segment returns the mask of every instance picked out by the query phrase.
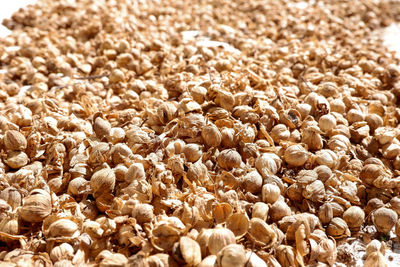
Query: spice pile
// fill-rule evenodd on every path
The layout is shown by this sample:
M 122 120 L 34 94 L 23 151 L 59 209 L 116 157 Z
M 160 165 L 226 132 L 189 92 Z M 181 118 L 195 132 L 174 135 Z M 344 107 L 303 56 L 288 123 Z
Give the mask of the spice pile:
M 400 68 L 394 55 L 386 50 L 373 32 L 400 19 L 400 3 L 396 1 L 308 1 L 148 0 L 40 0 L 38 4 L 20 10 L 3 23 L 13 32 L 0 41 L 0 137 L 1 141 L 0 186 L 0 266 L 80 266 L 84 264 L 106 266 L 311 266 L 356 265 L 358 258 L 351 244 L 357 240 L 365 254 L 365 266 L 383 266 L 387 260 L 384 255 L 400 235 L 400 108 Z

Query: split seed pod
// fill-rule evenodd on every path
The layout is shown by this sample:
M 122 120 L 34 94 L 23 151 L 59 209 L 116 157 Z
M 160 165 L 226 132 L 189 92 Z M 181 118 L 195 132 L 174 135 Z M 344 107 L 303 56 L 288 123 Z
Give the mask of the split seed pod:
M 272 247 L 276 242 L 277 240 L 277 235 L 273 228 L 267 224 L 264 220 L 257 218 L 252 218 L 250 221 L 248 233 L 250 237 L 256 245 L 268 248 Z

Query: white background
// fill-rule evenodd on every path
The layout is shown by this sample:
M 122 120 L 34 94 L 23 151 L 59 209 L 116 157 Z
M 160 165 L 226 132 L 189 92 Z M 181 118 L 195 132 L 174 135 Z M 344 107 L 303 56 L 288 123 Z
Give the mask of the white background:
M 38 1 L 36 0 L 4 0 L 1 2 L 8 2 L 6 3 L 1 3 L 0 12 L 0 25 L 4 18 L 8 18 L 16 11 L 20 8 L 23 7 L 27 6 L 28 4 L 32 4 Z M 9 32 L 9 30 L 1 24 L 0 29 L 0 37 L 2 37 L 6 36 Z

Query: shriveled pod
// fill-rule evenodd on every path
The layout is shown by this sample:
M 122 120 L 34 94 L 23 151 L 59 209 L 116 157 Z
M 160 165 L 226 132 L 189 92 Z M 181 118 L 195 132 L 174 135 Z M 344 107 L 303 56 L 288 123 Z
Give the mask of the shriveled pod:
M 118 143 L 114 145 L 113 145 L 110 151 L 111 158 L 113 163 L 117 165 L 118 164 L 127 162 L 133 155 L 132 151 L 128 146 L 128 145 L 122 143 Z
M 249 224 L 249 219 L 245 213 L 242 212 L 238 212 L 233 214 L 227 219 L 226 223 L 226 227 L 232 231 L 236 237 L 236 238 L 240 238 L 246 234 L 248 230 Z
M 387 127 L 378 127 L 375 131 L 374 136 L 378 141 L 380 145 L 384 145 L 393 141 L 394 139 L 398 134 L 398 132 L 394 129 Z
M 203 228 L 200 232 L 196 239 L 201 248 L 202 259 L 208 255 L 208 247 L 209 239 L 214 230 L 213 229 L 209 229 Z
M 108 135 L 106 137 L 108 142 L 112 143 L 113 144 L 117 144 L 115 143 L 121 142 L 125 139 L 126 135 L 125 130 L 119 127 L 112 127 Z
M 217 253 L 217 266 L 220 267 L 224 267 L 239 266 L 244 267 L 246 262 L 246 254 L 244 249 L 242 245 L 235 244 L 231 244 L 226 246 L 223 249 Z
M 194 266 L 198 265 L 201 261 L 202 257 L 201 256 L 201 250 L 199 244 L 194 240 L 188 237 L 184 236 L 180 238 L 179 242 L 175 243 L 172 249 L 172 254 L 177 263 L 183 265 Z
M 173 216 L 169 217 L 165 215 L 160 215 L 156 217 L 156 221 L 151 232 L 150 243 L 157 249 L 161 251 L 171 251 L 173 244 L 179 240 L 180 236 L 186 228 L 185 226 L 179 218 Z
M 46 217 L 50 215 L 52 208 L 52 202 L 50 194 L 44 190 L 40 189 L 33 189 L 28 196 L 23 199 L 23 204 L 21 209 L 19 209 L 19 214 L 24 221 L 31 222 L 39 222 L 43 221 Z
M 213 231 L 209 238 L 208 243 L 208 247 L 210 254 L 215 255 L 217 255 L 219 251 L 226 246 L 230 244 L 235 244 L 236 242 L 235 236 L 233 232 L 230 230 L 226 228 L 220 227 L 216 227 L 218 228 L 213 229 Z
M 74 250 L 72 246 L 70 244 L 66 243 L 63 243 L 53 248 L 50 253 L 50 257 L 53 262 L 56 262 L 62 260 L 72 260 L 74 255 Z
M 342 238 L 349 237 L 350 235 L 350 231 L 347 224 L 343 219 L 338 217 L 334 217 L 330 222 L 327 227 L 326 229 L 326 233 L 336 239 L 340 239 Z
M 183 151 L 185 158 L 188 162 L 194 162 L 198 161 L 201 157 L 203 153 L 202 148 L 200 145 L 196 144 L 188 144 L 184 146 Z
M 334 217 L 332 205 L 328 202 L 320 206 L 318 213 L 318 216 L 322 224 L 328 224 L 332 219 Z
M 259 193 L 262 189 L 263 178 L 257 170 L 254 170 L 248 173 L 243 177 L 242 186 L 245 191 L 248 192 L 255 194 Z
M 269 215 L 272 220 L 276 222 L 283 218 L 283 217 L 291 215 L 291 210 L 289 206 L 283 201 L 282 200 L 278 200 L 271 206 L 269 211 Z
M 59 219 L 54 222 L 50 224 L 49 228 L 44 232 L 46 237 L 71 237 L 75 236 L 80 233 L 78 232 L 79 228 L 77 224 L 73 221 L 68 219 Z
M 398 216 L 396 212 L 391 209 L 385 208 L 386 207 L 382 207 L 372 212 L 372 221 L 376 228 L 380 233 L 388 234 L 396 223 L 398 219 Z
M 323 140 L 321 136 L 321 130 L 316 126 L 308 126 L 303 130 L 302 137 L 302 143 L 306 144 L 309 150 L 313 151 L 322 149 L 323 145 Z
M 222 139 L 222 135 L 218 128 L 218 127 L 213 124 L 208 124 L 202 129 L 201 134 L 202 137 L 205 145 L 208 147 L 219 147 L 219 146 L 221 143 Z
M 75 265 L 69 260 L 61 260 L 56 262 L 55 262 L 53 266 L 54 267 L 72 267 Z
M 205 257 L 197 267 L 215 267 L 217 262 L 217 256 L 215 255 L 210 255 L 206 257 Z
M 303 266 L 304 266 L 303 260 L 302 257 L 298 257 L 296 252 L 294 248 L 288 245 L 279 245 L 276 249 L 276 257 L 278 261 L 281 265 L 282 267 Z
M 249 225 L 248 234 L 251 239 L 255 244 L 256 245 L 268 248 L 272 247 L 276 242 L 277 240 L 277 234 L 271 226 L 267 224 L 264 220 L 257 218 L 252 218 Z
M 302 170 L 297 174 L 296 181 L 296 182 L 302 185 L 307 185 L 317 181 L 318 177 L 318 174 L 313 170 Z
M 221 151 L 217 158 L 218 165 L 222 168 L 226 170 L 230 170 L 234 168 L 238 168 L 242 162 L 242 160 L 240 154 L 235 150 L 231 149 L 228 149 Z
M 315 155 L 316 155 L 315 161 L 320 165 L 325 165 L 332 169 L 334 169 L 338 164 L 338 158 L 337 154 L 333 151 L 329 149 L 321 149 L 323 150 L 316 151 Z
M 317 256 L 318 261 L 329 264 L 331 266 L 333 266 L 336 261 L 337 257 L 337 252 L 336 243 L 334 239 L 323 238 L 319 243 L 318 256 L 318 258 Z
M 0 220 L 0 232 L 1 232 L 8 235 L 17 235 L 19 232 L 19 226 L 18 217 L 17 215 L 13 213 L 10 213 Z M 2 237 L 4 236 L 0 235 L 0 241 L 7 242 L 9 241 L 7 237 L 8 236 Z
M 246 267 L 267 267 L 267 263 L 256 254 L 255 252 L 251 251 L 247 251 L 246 254 Z
M 281 195 L 281 191 L 279 187 L 277 185 L 273 184 L 264 184 L 264 186 L 262 188 L 262 200 L 267 203 L 273 204 L 274 203 L 278 200 Z
M 276 154 L 272 153 L 263 153 L 257 158 L 255 162 L 255 166 L 259 173 L 264 177 L 265 177 L 270 174 L 275 174 L 281 169 L 282 161 Z
M 343 214 L 343 218 L 345 222 L 346 222 L 350 229 L 351 230 L 353 230 L 358 231 L 364 222 L 365 218 L 365 215 L 364 210 L 357 206 L 350 206 Z
M 143 165 L 144 164 L 135 162 L 129 166 L 128 170 L 125 176 L 125 180 L 130 183 L 134 181 L 146 180 L 146 173 Z
M 177 109 L 176 105 L 171 102 L 163 102 L 157 109 L 157 114 L 158 118 L 162 124 L 166 124 L 170 121 L 175 118 L 177 110 Z
M 336 122 L 337 124 L 336 118 L 331 114 L 327 114 L 320 117 L 318 123 L 319 127 L 323 132 L 327 133 L 336 127 Z
M 263 202 L 257 202 L 253 205 L 252 210 L 252 218 L 259 218 L 265 221 L 268 219 L 269 208 L 268 204 L 267 204 Z
M 364 182 L 371 185 L 380 175 L 384 174 L 384 169 L 382 165 L 374 164 L 366 164 L 363 168 L 360 173 L 360 179 Z
M 227 203 L 219 203 L 215 205 L 212 210 L 213 217 L 217 224 L 225 222 L 231 215 L 233 213 L 233 209 L 231 205 Z
M 107 167 L 98 171 L 93 174 L 90 180 L 90 186 L 92 190 L 95 197 L 102 195 L 104 193 L 111 193 L 114 189 L 116 181 L 116 177 L 114 172 L 111 168 Z
M 336 151 L 343 151 L 347 152 L 350 149 L 351 145 L 349 138 L 343 135 L 339 134 L 338 134 L 331 137 L 328 142 L 328 146 L 331 150 Z
M 306 199 L 308 199 L 314 202 L 322 202 L 325 198 L 325 188 L 323 182 L 319 180 L 317 180 L 311 183 L 306 186 L 305 187 L 302 193 L 302 196 Z
M 27 141 L 24 135 L 18 131 L 14 130 L 7 130 L 5 134 L 3 140 L 4 145 L 7 150 L 13 150 L 17 151 L 24 150 L 27 148 Z
M 150 204 L 138 203 L 133 208 L 132 213 L 132 217 L 136 219 L 137 223 L 141 224 L 144 223 L 148 223 L 152 221 L 154 217 L 154 207 L 151 205 Z
M 303 146 L 299 145 L 292 145 L 287 148 L 284 153 L 284 158 L 287 163 L 295 167 L 299 167 L 305 164 L 307 161 L 309 157 L 309 153 Z
M 332 169 L 325 165 L 320 165 L 313 169 L 317 174 L 318 175 L 318 179 L 325 183 L 333 174 Z
M 20 192 L 14 187 L 7 187 L 0 192 L 0 199 L 6 200 L 9 205 L 10 205 L 12 209 L 16 209 L 17 207 L 21 206 L 22 202 L 22 196 Z
M 67 192 L 73 196 L 78 196 L 86 192 L 87 188 L 89 184 L 89 181 L 88 181 L 82 177 L 78 177 L 70 181 L 69 185 L 68 183 L 68 188 Z
M 276 124 L 272 129 L 270 133 L 270 135 L 274 141 L 275 143 L 279 144 L 279 142 L 288 140 L 290 137 L 290 132 L 284 124 Z
M 285 232 L 287 240 L 294 241 L 296 237 L 296 232 L 301 224 L 305 226 L 304 230 L 307 238 L 309 237 L 310 233 L 314 231 L 315 229 L 320 228 L 320 223 L 318 217 L 312 214 L 308 213 L 303 213 L 301 214 L 297 214 L 292 217 L 293 216 L 288 216 L 283 218 L 279 223 L 280 225 L 280 229 Z

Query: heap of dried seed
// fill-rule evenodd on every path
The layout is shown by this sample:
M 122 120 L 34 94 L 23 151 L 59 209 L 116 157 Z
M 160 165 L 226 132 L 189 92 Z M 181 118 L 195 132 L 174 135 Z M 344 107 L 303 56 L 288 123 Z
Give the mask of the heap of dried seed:
M 331 1 L 312 1 L 148 0 L 39 0 L 38 4 L 20 10 L 2 23 L 13 31 L 8 37 L 0 40 L 0 266 L 82 266 L 86 264 L 104 266 L 326 266 L 355 264 L 357 258 L 348 248 L 353 239 L 365 243 L 365 266 L 384 266 L 385 252 L 400 235 L 400 108 L 400 62 L 384 48 L 374 32 L 400 19 L 400 3 L 391 0 Z

